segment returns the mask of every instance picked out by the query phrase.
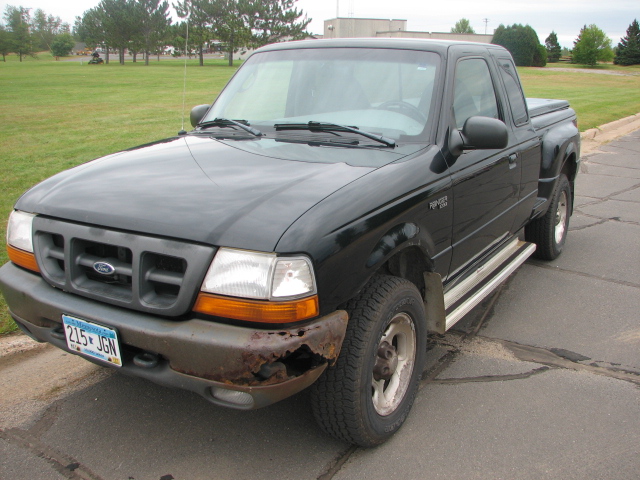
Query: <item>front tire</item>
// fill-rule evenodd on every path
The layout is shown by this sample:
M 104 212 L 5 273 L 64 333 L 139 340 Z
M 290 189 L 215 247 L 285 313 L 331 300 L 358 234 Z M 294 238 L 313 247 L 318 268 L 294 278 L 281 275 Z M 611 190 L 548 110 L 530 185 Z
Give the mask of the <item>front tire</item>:
M 571 187 L 567 178 L 564 174 L 561 174 L 549 208 L 544 216 L 534 220 L 525 226 L 525 240 L 535 243 L 537 247 L 534 256 L 543 260 L 554 260 L 561 254 L 565 243 L 569 225 L 569 219 L 572 211 L 571 204 Z
M 412 406 L 417 390 L 425 359 L 427 335 L 423 300 L 414 284 L 401 278 L 378 274 L 367 284 L 359 295 L 348 303 L 347 308 L 350 318 L 341 352 L 335 365 L 327 369 L 312 388 L 312 408 L 317 421 L 323 430 L 334 437 L 360 446 L 369 447 L 382 443 L 395 433 L 403 424 Z

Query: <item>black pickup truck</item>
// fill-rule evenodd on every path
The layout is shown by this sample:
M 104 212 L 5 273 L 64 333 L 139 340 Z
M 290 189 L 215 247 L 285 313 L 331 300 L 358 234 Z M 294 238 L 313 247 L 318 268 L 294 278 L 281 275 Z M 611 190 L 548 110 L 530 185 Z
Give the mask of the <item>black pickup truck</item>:
M 445 332 L 485 297 L 534 252 L 541 259 L 555 259 L 564 249 L 579 164 L 579 136 L 575 113 L 564 100 L 525 100 L 513 59 L 506 50 L 495 45 L 402 39 L 352 39 L 281 43 L 258 49 L 241 67 L 213 104 L 195 107 L 191 113 L 192 131 L 89 162 L 45 180 L 20 197 L 9 220 L 7 242 L 10 261 L 0 269 L 0 287 L 14 319 L 26 334 L 98 363 L 165 385 L 195 391 L 215 404 L 244 410 L 265 406 L 309 387 L 313 411 L 322 429 L 338 438 L 366 447 L 381 443 L 401 427 L 412 405 L 425 359 L 428 334 Z

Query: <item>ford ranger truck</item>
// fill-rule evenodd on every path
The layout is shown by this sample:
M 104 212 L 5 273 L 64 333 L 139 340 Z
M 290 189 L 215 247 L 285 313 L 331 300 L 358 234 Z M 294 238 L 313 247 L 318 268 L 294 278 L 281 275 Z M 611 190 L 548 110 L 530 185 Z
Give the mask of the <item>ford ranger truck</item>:
M 191 110 L 192 131 L 94 160 L 58 174 L 38 184 L 19 198 L 9 219 L 7 241 L 10 261 L 0 269 L 0 286 L 12 316 L 25 334 L 102 365 L 164 385 L 194 391 L 216 405 L 240 409 L 261 408 L 310 387 L 311 406 L 321 428 L 335 437 L 364 447 L 382 443 L 400 428 L 411 409 L 425 361 L 428 334 L 446 332 L 532 254 L 549 261 L 559 256 L 565 245 L 579 164 L 579 136 L 575 113 L 564 100 L 525 99 L 516 68 L 508 51 L 496 45 L 408 39 L 340 39 L 281 43 L 258 49 L 240 68 L 213 103 Z

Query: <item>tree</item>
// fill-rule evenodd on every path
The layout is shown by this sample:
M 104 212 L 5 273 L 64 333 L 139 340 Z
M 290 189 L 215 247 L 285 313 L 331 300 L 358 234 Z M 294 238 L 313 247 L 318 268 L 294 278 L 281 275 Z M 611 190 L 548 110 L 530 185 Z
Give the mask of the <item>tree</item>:
M 557 38 L 557 34 L 553 30 L 545 40 L 545 44 L 547 55 L 547 60 L 551 63 L 558 62 L 560 58 L 562 53 L 562 49 L 559 44 Z
M 95 7 L 84 12 L 83 17 L 76 17 L 74 28 L 74 35 L 81 41 L 86 43 L 88 47 L 95 48 L 100 45 L 105 45 L 105 63 L 109 64 L 109 53 L 110 43 L 103 25 L 103 21 L 105 14 L 99 7 Z
M 51 50 L 53 41 L 57 35 L 64 33 L 69 33 L 69 25 L 63 22 L 60 18 L 48 14 L 41 9 L 37 9 L 34 13 L 31 23 L 32 32 L 35 38 L 36 47 L 40 50 Z
M 457 22 L 453 28 L 451 28 L 451 33 L 458 34 L 474 34 L 476 33 L 470 24 L 470 20 L 463 18 Z
M 546 49 L 540 43 L 537 34 L 530 25 L 515 24 L 507 27 L 501 24 L 495 31 L 492 41 L 493 44 L 501 45 L 511 52 L 517 66 L 542 66 L 546 65 Z
M 578 37 L 574 43 L 573 56 L 572 63 L 594 66 L 598 61 L 603 62 L 609 61 L 613 59 L 614 55 L 611 45 L 611 41 L 601 29 L 593 24 L 587 27 L 586 25 L 582 28 Z
M 33 36 L 30 31 L 30 9 L 22 7 L 16 7 L 8 5 L 5 10 L 4 18 L 6 19 L 8 29 L 11 33 L 11 51 L 18 54 L 21 63 L 24 56 L 36 56 L 34 40 Z
M 140 21 L 138 33 L 141 39 L 142 48 L 145 54 L 145 65 L 149 65 L 149 54 L 153 51 L 157 51 L 160 47 L 165 45 L 160 45 L 166 36 L 167 29 L 171 22 L 168 11 L 169 6 L 166 1 L 160 3 L 160 0 L 137 0 L 138 13 Z
M 229 66 L 233 66 L 233 56 L 235 52 L 244 47 L 248 46 L 251 40 L 251 31 L 247 24 L 247 18 L 251 13 L 252 8 L 251 0 L 212 0 L 211 7 L 208 11 L 212 20 L 212 27 L 217 39 L 223 42 L 226 48 Z
M 248 25 L 251 31 L 251 39 L 250 46 L 254 48 L 286 39 L 294 40 L 301 39 L 308 37 L 309 35 L 306 29 L 311 20 L 303 12 L 296 9 L 294 5 L 297 0 L 254 0 L 249 4 Z
M 214 38 L 222 42 L 229 59 L 229 66 L 233 65 L 233 56 L 235 52 L 245 47 L 256 48 L 266 44 L 280 41 L 284 39 L 300 39 L 308 36 L 306 29 L 311 20 L 294 7 L 297 0 L 184 0 L 173 5 L 181 18 L 188 18 L 190 32 L 189 37 L 199 42 L 206 43 Z M 200 35 L 196 40 L 192 34 L 193 29 L 195 35 Z M 208 38 L 202 38 L 201 35 L 208 35 Z
M 6 55 L 12 52 L 12 47 L 11 34 L 6 29 L 3 25 L 0 25 L 0 53 L 3 57 L 3 61 L 6 62 Z
M 126 49 L 133 38 L 138 26 L 136 23 L 136 8 L 134 4 L 134 0 L 102 0 L 97 8 L 102 10 L 101 20 L 105 35 L 105 43 L 118 49 L 119 57 L 119 63 L 124 64 L 124 57 Z
M 51 43 L 51 50 L 52 54 L 56 57 L 65 56 L 69 55 L 75 44 L 75 41 L 71 34 L 67 33 L 63 33 L 56 36 Z
M 625 65 L 633 65 L 640 64 L 640 26 L 636 18 L 634 20 L 627 30 L 627 34 L 618 44 L 616 54 L 614 60 L 614 64 Z
M 187 21 L 180 24 L 174 31 L 174 35 L 179 38 L 180 51 L 185 44 L 185 50 L 190 49 L 184 53 L 191 55 L 191 48 L 195 47 L 198 53 L 200 67 L 204 65 L 204 45 L 213 38 L 214 34 L 212 30 L 213 15 L 212 11 L 215 7 L 210 0 L 186 0 L 173 5 L 178 15 L 182 18 L 187 18 Z

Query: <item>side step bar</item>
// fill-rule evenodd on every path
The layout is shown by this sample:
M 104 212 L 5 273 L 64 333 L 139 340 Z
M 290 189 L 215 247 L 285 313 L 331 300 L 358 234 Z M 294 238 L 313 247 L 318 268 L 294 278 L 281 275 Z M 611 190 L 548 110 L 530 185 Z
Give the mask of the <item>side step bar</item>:
M 484 299 L 524 262 L 536 249 L 536 245 L 516 239 L 508 243 L 479 267 L 460 282 L 444 293 L 444 304 L 446 315 L 445 331 L 449 329 Z

